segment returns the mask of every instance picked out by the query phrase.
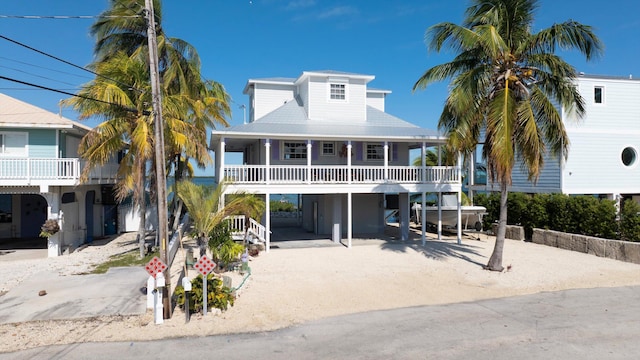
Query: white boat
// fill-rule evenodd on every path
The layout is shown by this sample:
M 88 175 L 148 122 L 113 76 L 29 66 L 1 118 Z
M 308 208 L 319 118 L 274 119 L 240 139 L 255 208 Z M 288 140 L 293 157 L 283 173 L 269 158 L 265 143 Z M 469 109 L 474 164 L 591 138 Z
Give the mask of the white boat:
M 458 214 L 457 199 L 457 195 L 448 195 L 442 195 L 441 217 L 443 228 L 457 228 L 457 218 Z M 467 230 L 470 228 L 480 231 L 482 230 L 482 217 L 486 212 L 486 208 L 482 206 L 461 206 L 462 229 Z M 438 224 L 438 206 L 426 206 L 426 220 L 428 224 Z M 418 223 L 421 223 L 422 211 L 421 203 L 414 203 L 412 209 L 415 214 L 415 218 Z

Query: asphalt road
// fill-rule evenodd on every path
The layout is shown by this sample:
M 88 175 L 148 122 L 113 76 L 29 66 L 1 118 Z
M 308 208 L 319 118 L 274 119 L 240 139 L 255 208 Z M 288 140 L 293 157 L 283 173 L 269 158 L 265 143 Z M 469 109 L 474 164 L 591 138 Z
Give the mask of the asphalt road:
M 273 332 L 162 340 L 149 342 L 89 343 L 47 347 L 0 355 L 0 359 L 188 359 L 461 359 L 637 359 L 640 355 L 640 287 L 621 287 L 564 291 L 449 305 L 420 307 L 356 314 L 331 318 Z

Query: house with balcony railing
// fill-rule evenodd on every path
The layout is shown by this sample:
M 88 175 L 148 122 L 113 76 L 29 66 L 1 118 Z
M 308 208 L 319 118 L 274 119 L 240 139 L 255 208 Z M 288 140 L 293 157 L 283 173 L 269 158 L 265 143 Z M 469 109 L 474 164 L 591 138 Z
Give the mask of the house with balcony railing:
M 241 191 L 263 195 L 267 203 L 266 215 L 263 220 L 268 251 L 272 227 L 269 200 L 273 194 L 283 194 L 299 198 L 300 215 L 296 225 L 305 231 L 329 237 L 349 247 L 354 236 L 369 236 L 385 232 L 385 210 L 397 209 L 401 238 L 409 239 L 410 194 L 433 192 L 461 193 L 461 166 L 411 166 L 411 153 L 424 154 L 429 147 L 442 145 L 447 140 L 435 131 L 421 128 L 385 112 L 385 100 L 391 91 L 368 87 L 374 76 L 334 71 L 306 71 L 296 78 L 272 78 L 250 79 L 243 90 L 250 102 L 248 121 L 244 124 L 213 131 L 209 147 L 215 152 L 215 173 L 217 182 L 225 180 L 227 193 Z M 230 164 L 227 159 L 242 158 L 242 164 Z M 423 223 L 423 241 L 426 230 Z
M 111 200 L 112 187 L 116 180 L 117 162 L 94 169 L 84 182 L 80 183 L 82 171 L 86 163 L 78 157 L 78 146 L 82 137 L 92 129 L 86 126 L 0 93 L 0 242 L 17 242 L 38 239 L 41 225 L 48 219 L 58 220 L 61 231 L 48 239 L 49 256 L 57 256 L 63 248 L 89 242 L 96 236 L 105 235 L 107 225 L 115 215 L 115 205 Z

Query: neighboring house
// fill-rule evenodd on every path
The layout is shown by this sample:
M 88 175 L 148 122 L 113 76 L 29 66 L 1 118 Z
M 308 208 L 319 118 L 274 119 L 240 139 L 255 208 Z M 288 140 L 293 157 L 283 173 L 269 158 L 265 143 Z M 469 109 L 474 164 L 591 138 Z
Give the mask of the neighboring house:
M 606 76 L 597 76 L 580 74 L 576 80 L 578 90 L 584 99 L 586 107 L 586 115 L 579 121 L 565 109 L 561 109 L 561 115 L 570 141 L 569 154 L 566 160 L 547 156 L 538 181 L 534 184 L 527 180 L 527 172 L 518 165 L 513 168 L 513 182 L 509 191 L 529 193 L 546 193 L 587 194 L 618 201 L 622 197 L 640 200 L 640 100 L 640 80 L 634 79 L 630 76 L 626 78 Z M 489 185 L 477 184 L 473 188 L 477 191 L 499 191 L 499 186 L 489 181 Z
M 47 219 L 57 219 L 62 230 L 48 239 L 48 256 L 58 256 L 65 247 L 76 247 L 83 243 L 92 241 L 93 237 L 116 233 L 117 213 L 112 191 L 117 169 L 117 162 L 94 170 L 84 184 L 78 182 L 85 163 L 78 157 L 78 146 L 81 139 L 90 129 L 86 126 L 0 93 L 0 242 L 9 239 L 13 241 L 32 241 L 39 237 L 41 227 Z
M 421 128 L 385 113 L 385 100 L 390 91 L 367 87 L 374 76 L 332 71 L 306 71 L 296 78 L 277 78 L 249 79 L 243 92 L 250 97 L 249 123 L 212 132 L 210 148 L 215 151 L 215 168 L 217 179 L 228 181 L 227 192 L 242 191 L 264 195 L 267 200 L 271 194 L 298 194 L 301 199 L 302 216 L 299 225 L 308 232 L 329 235 L 334 242 L 341 242 L 345 238 L 349 247 L 354 234 L 365 236 L 382 233 L 385 228 L 385 209 L 398 209 L 401 239 L 409 239 L 409 193 L 444 192 L 461 193 L 461 167 L 435 166 L 411 166 L 410 150 L 415 149 L 425 152 L 428 147 L 444 144 L 446 139 L 434 131 Z M 241 153 L 243 165 L 227 165 L 225 158 L 227 153 Z M 267 202 L 265 222 L 267 249 L 270 241 L 271 219 Z

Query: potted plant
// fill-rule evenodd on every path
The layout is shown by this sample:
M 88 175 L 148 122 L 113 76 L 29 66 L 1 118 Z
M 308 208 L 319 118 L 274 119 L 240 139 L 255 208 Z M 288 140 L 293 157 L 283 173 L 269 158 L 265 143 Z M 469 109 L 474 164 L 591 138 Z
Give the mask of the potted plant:
M 48 238 L 53 235 L 60 231 L 60 228 L 58 223 L 57 220 L 53 219 L 49 219 L 45 221 L 45 222 L 41 227 L 41 231 L 39 235 L 41 237 Z

